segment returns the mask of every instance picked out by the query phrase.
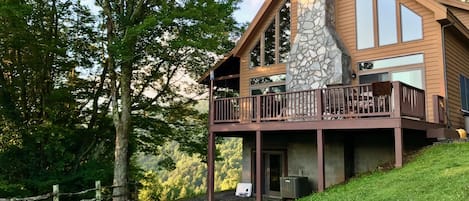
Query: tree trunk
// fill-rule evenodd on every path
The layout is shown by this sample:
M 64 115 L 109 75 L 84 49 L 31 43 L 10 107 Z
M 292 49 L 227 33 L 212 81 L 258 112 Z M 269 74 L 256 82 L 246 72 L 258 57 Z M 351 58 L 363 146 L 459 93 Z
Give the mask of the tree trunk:
M 128 181 L 129 153 L 128 149 L 129 141 L 129 137 L 131 130 L 131 88 L 132 66 L 129 62 L 122 65 L 122 71 L 120 79 L 121 85 L 121 99 L 122 103 L 121 108 L 122 109 L 120 117 L 119 123 L 116 127 L 115 156 L 114 179 L 114 184 L 116 187 L 113 192 L 113 201 L 127 201 L 129 196 L 128 191 Z
M 121 122 L 121 124 L 116 128 L 115 155 L 114 178 L 113 185 L 115 186 L 113 190 L 113 201 L 128 201 L 128 190 L 127 186 L 128 181 L 127 177 L 128 165 L 128 159 L 127 155 L 128 151 L 128 132 L 125 131 L 124 126 L 125 122 Z

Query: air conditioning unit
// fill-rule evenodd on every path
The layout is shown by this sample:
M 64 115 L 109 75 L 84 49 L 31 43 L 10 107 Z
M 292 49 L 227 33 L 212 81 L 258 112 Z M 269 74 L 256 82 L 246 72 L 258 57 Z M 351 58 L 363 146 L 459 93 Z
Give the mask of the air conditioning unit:
M 280 187 L 281 191 L 281 197 L 283 198 L 287 198 L 294 199 L 306 196 L 310 194 L 311 192 L 309 183 L 307 177 L 287 176 L 289 177 L 282 177 L 281 179 L 281 183 Z

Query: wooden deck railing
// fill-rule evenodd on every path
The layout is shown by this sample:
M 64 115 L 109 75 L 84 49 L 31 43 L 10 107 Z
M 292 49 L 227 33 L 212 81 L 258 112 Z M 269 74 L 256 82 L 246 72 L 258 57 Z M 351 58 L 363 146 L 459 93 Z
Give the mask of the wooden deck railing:
M 330 120 L 354 118 L 389 117 L 403 117 L 403 116 L 425 120 L 425 92 L 421 90 L 399 82 L 384 82 L 382 83 L 377 83 L 354 86 L 344 86 L 302 91 L 271 94 L 247 97 L 223 98 L 214 100 L 213 107 L 214 116 L 213 123 L 243 123 L 273 121 L 303 121 Z

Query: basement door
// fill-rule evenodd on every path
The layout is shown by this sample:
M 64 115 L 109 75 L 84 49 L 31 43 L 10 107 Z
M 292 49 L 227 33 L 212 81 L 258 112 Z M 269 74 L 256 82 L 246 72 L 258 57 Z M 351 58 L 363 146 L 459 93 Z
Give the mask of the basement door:
M 285 159 L 284 152 L 280 151 L 264 151 L 263 154 L 263 165 L 264 167 L 262 172 L 263 176 L 263 193 L 270 196 L 276 196 L 274 197 L 280 196 L 280 178 L 285 176 L 285 166 L 286 164 Z M 254 166 L 252 174 L 253 178 L 253 181 L 255 181 L 255 154 L 253 159 L 253 166 Z
M 265 156 L 265 172 L 266 172 L 265 176 L 266 193 L 269 195 L 280 196 L 280 179 L 283 175 L 282 154 L 278 153 L 267 153 L 263 156 Z

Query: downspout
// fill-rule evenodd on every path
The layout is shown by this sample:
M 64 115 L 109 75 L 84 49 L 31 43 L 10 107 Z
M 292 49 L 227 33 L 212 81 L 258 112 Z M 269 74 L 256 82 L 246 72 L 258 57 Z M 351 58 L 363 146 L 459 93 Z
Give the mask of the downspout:
M 449 24 L 443 25 L 442 28 L 441 32 L 442 38 L 442 47 L 443 57 L 444 77 L 445 97 L 445 113 L 448 123 L 447 127 L 451 129 L 452 125 L 450 117 L 449 105 L 448 90 L 448 84 L 447 71 L 446 52 L 446 48 L 445 37 L 446 39 L 445 30 L 446 28 L 451 26 L 455 24 L 452 22 Z

